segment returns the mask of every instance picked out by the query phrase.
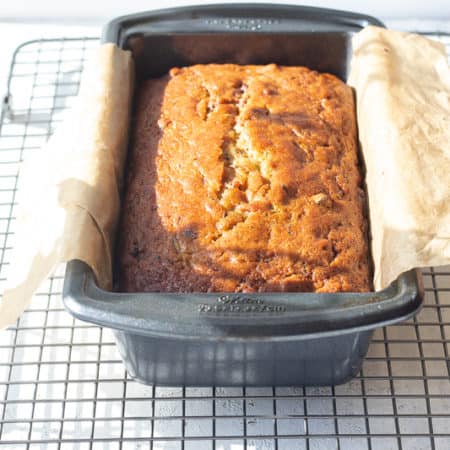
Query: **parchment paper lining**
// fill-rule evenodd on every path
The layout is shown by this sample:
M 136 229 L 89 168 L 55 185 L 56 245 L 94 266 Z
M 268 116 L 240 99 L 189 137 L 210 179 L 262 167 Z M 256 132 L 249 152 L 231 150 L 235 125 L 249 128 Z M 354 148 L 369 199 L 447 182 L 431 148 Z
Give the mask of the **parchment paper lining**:
M 373 257 L 375 267 L 374 284 L 377 290 L 384 288 L 401 273 L 415 267 L 450 264 L 450 71 L 444 46 L 419 36 L 372 27 L 368 27 L 353 37 L 353 54 L 349 84 L 355 88 L 360 142 L 367 170 L 366 180 L 369 202 Z M 27 306 L 34 292 L 59 263 L 78 258 L 92 267 L 100 287 L 110 290 L 112 286 L 112 248 L 120 207 L 119 193 L 126 150 L 130 106 L 134 73 L 131 55 L 111 44 L 102 45 L 84 73 L 77 105 L 43 150 L 22 168 L 19 191 L 20 196 L 16 246 L 13 250 L 7 288 L 0 303 L 0 328 L 12 324 Z
M 119 197 L 122 173 L 126 153 L 128 126 L 134 72 L 130 53 L 121 50 L 111 43 L 100 47 L 84 72 L 77 103 L 47 144 L 45 148 L 27 161 L 21 169 L 18 202 L 20 206 L 17 219 L 16 242 L 12 252 L 7 286 L 0 304 L 0 328 L 12 324 L 28 305 L 34 292 L 60 262 L 79 259 L 85 262 L 93 268 L 99 286 L 105 289 L 112 289 L 112 250 L 120 205 Z
M 374 277 L 374 287 L 379 290 L 387 286 L 403 272 L 416 267 L 446 265 L 450 263 L 450 72 L 445 46 L 422 36 L 375 27 L 367 27 L 353 37 L 353 52 L 349 82 L 355 89 L 357 102 L 357 118 L 361 147 L 367 171 L 366 176 L 372 237 L 371 247 L 375 270 Z

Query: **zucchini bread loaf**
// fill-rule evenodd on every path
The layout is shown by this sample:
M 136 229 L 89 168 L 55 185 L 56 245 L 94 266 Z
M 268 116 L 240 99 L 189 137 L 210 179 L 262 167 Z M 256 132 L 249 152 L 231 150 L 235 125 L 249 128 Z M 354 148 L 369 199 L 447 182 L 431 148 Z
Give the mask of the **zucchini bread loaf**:
M 164 77 L 143 82 L 136 95 L 136 104 L 121 224 L 118 261 L 119 290 L 130 292 L 218 292 L 295 291 L 320 292 L 367 291 L 371 288 L 362 180 L 358 163 L 356 123 L 352 90 L 333 75 L 320 73 L 301 67 L 219 65 L 207 64 L 173 69 Z

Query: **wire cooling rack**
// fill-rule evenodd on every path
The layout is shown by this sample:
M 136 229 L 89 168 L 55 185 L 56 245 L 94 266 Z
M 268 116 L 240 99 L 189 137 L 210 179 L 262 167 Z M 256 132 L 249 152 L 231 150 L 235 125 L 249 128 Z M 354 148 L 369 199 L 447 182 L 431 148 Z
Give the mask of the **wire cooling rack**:
M 61 306 L 62 272 L 57 272 L 38 291 L 28 309 L 15 326 L 0 332 L 0 449 L 163 449 L 210 450 L 269 449 L 450 450 L 450 267 L 424 270 L 425 306 L 416 319 L 376 331 L 361 373 L 353 381 L 341 386 L 321 388 L 172 388 L 140 385 L 127 377 L 114 344 L 111 332 L 73 319 Z M 7 95 L 4 100 L 0 127 L 0 283 L 4 284 L 11 249 L 14 244 L 14 226 L 19 163 L 28 155 L 37 151 L 50 135 L 77 93 L 82 67 L 89 54 L 99 43 L 94 38 L 31 41 L 17 49 L 12 62 Z M 450 51 L 450 35 L 435 34 L 431 37 L 442 40 Z

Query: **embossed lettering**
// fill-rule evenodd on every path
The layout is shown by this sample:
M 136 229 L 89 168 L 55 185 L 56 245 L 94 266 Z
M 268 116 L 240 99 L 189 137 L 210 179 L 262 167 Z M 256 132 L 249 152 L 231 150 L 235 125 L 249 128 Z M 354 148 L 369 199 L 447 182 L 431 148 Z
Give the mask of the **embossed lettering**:
M 260 299 L 255 299 L 246 297 L 238 296 L 223 295 L 218 298 L 218 304 L 209 305 L 207 304 L 200 304 L 197 310 L 201 313 L 206 313 L 223 314 L 236 313 L 240 314 L 244 313 L 253 313 L 278 314 L 286 312 L 286 307 L 283 305 L 267 305 Z
M 257 31 L 262 29 L 266 26 L 270 26 L 276 24 L 281 23 L 281 20 L 277 19 L 259 19 L 237 18 L 225 18 L 221 19 L 206 19 L 205 22 L 209 25 L 219 25 L 224 27 L 228 29 L 243 30 Z

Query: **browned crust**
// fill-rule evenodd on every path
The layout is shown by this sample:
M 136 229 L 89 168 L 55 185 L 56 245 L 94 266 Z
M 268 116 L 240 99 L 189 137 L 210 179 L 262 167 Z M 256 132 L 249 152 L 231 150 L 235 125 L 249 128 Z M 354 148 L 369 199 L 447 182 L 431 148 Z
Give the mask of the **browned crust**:
M 313 291 L 317 292 L 366 291 L 370 288 L 366 221 L 363 212 L 364 199 L 358 165 L 355 112 L 351 89 L 336 77 L 315 72 L 303 67 L 216 65 L 197 65 L 173 70 L 162 79 L 144 81 L 137 95 L 137 106 L 122 223 L 119 259 L 120 289 L 124 291 L 219 292 L 282 291 Z

